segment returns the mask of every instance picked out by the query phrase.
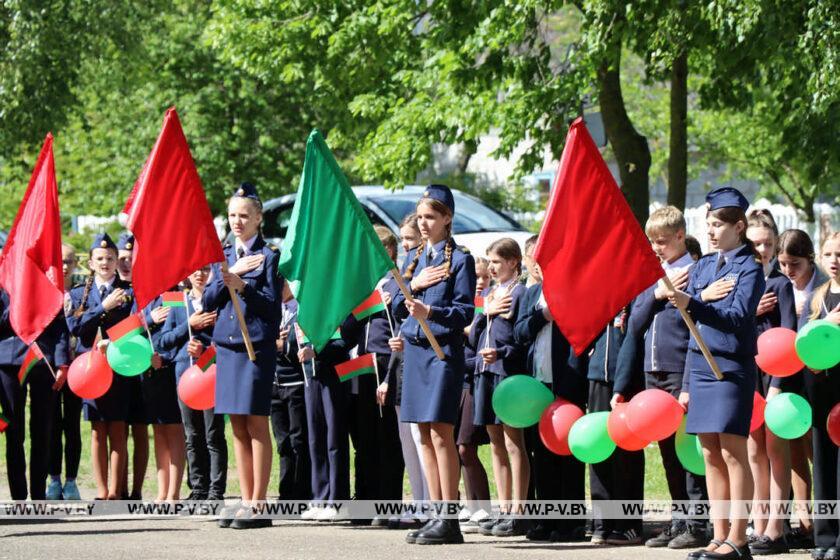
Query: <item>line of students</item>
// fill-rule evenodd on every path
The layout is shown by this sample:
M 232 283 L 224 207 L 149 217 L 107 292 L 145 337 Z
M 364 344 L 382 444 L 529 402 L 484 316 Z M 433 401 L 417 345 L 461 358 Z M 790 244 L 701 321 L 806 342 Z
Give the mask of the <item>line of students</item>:
M 682 214 L 671 206 L 653 212 L 645 229 L 675 289 L 653 285 L 614 318 L 585 355 L 576 358 L 552 320 L 541 290 L 541 271 L 533 259 L 534 238 L 527 242 L 524 256 L 513 239 L 494 241 L 485 259 L 473 257 L 453 243 L 454 198 L 446 186 L 430 185 L 400 230 L 407 257 L 401 271 L 414 297 L 408 301 L 389 275 L 379 285 L 387 309 L 360 321 L 348 316 L 337 337 L 316 355 L 296 326 L 296 302 L 276 268 L 277 252 L 260 238 L 261 203 L 253 185 L 242 184 L 229 201 L 229 219 L 236 242 L 225 249 L 229 272 L 216 266 L 191 274 L 185 308 L 172 310 L 153 304 L 145 311 L 157 352 L 155 367 L 135 380 L 117 376 L 105 396 L 84 403 L 85 418 L 93 423 L 92 452 L 98 499 L 126 496 L 128 425 L 143 439 L 146 423 L 153 423 L 161 500 L 178 500 L 185 445 L 192 499 L 224 497 L 227 463 L 222 414 L 231 416 L 242 502 L 226 511 L 219 524 L 239 528 L 267 527 L 258 505 L 265 499 L 272 458 L 269 415 L 280 455 L 280 498 L 313 500 L 305 518 L 328 522 L 342 519 L 333 503 L 350 497 L 349 440 L 356 450 L 356 498 L 401 499 L 403 470 L 407 469 L 414 499 L 456 502 L 462 470 L 470 515 L 370 521 L 376 525 L 411 529 L 406 538 L 411 544 L 463 543 L 462 531 L 554 541 L 583 540 L 585 528 L 578 520 L 540 521 L 530 526 L 518 515 L 526 499 L 571 500 L 584 498 L 584 466 L 574 458 L 555 455 L 544 447 L 534 427 L 524 430 L 502 424 L 492 409 L 492 391 L 509 375 L 531 374 L 560 396 L 592 411 L 609 410 L 646 387 L 667 390 L 688 409 L 686 431 L 699 434 L 706 466 L 706 478 L 685 471 L 676 456 L 673 436 L 659 443 L 669 491 L 674 500 L 730 499 L 786 501 L 791 493 L 804 502 L 810 494 L 809 437 L 788 443 L 764 429 L 748 434 L 754 390 L 770 399 L 782 391 L 803 392 L 814 408 L 814 490 L 816 499 L 837 499 L 837 452 L 824 430 L 826 414 L 840 398 L 839 372 L 804 372 L 780 381 L 756 370 L 754 358 L 758 333 L 775 326 L 794 328 L 820 316 L 840 324 L 840 236 L 825 237 L 818 263 L 808 235 L 795 229 L 779 235 L 768 211 L 745 213 L 749 204 L 737 189 L 723 188 L 708 193 L 709 256 L 691 255 Z M 130 284 L 117 276 L 118 249 L 106 235 L 99 235 L 91 246 L 88 282 L 69 291 L 65 319 L 58 316 L 38 344 L 60 373 L 54 384 L 47 368 L 36 368 L 21 388 L 15 374 L 25 349 L 9 330 L 6 308 L 0 327 L 7 329 L 0 344 L 3 413 L 11 412 L 7 458 L 13 498 L 24 499 L 21 404 L 29 387 L 34 405 L 53 407 L 70 359 L 70 336 L 76 353 L 90 349 L 99 333 L 134 311 Z M 713 540 L 707 541 L 705 522 L 675 517 L 667 530 L 645 542 L 650 547 L 699 548 L 691 558 L 738 558 L 782 552 L 811 540 L 811 521 L 805 517 L 794 530 L 779 516 L 756 520 L 748 538 L 746 519 L 713 519 Z M 617 450 L 606 462 L 590 466 L 591 493 L 594 499 L 639 499 L 643 498 L 644 453 Z M 175 381 L 212 341 L 217 349 L 217 410 L 197 414 L 175 399 Z M 67 479 L 62 488 L 59 467 L 47 466 L 45 415 L 32 415 L 31 496 L 41 498 L 48 469 L 53 487 L 72 499 L 77 458 L 67 456 Z M 629 545 L 642 543 L 641 519 L 611 520 L 596 512 L 590 531 L 594 544 Z M 342 384 L 334 370 L 336 364 L 369 351 L 376 354 L 377 375 Z M 814 522 L 815 560 L 837 558 L 840 539 L 837 520 Z M 693 316 L 725 376 L 718 382 L 680 317 L 678 306 Z M 477 447 L 488 442 L 502 510 L 491 516 L 486 472 L 477 457 Z M 237 291 L 257 353 L 256 363 L 249 360 L 232 309 L 230 290 Z M 427 321 L 447 359 L 437 360 L 419 321 Z M 394 260 L 398 242 L 385 228 L 376 229 Z M 73 404 L 64 399 L 62 423 L 73 423 Z M 145 467 L 135 463 L 135 496 L 139 492 Z M 132 402 L 148 403 L 142 413 L 131 415 Z M 484 308 L 476 312 L 474 296 L 484 296 Z M 519 283 L 523 261 L 528 270 L 526 285 Z M 70 429 L 67 448 L 77 454 Z

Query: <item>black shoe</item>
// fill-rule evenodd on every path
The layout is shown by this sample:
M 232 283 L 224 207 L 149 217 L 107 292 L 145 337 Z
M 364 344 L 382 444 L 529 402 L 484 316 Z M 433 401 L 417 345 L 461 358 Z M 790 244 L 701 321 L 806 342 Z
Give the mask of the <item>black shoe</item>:
M 826 551 L 824 555 L 824 560 L 840 560 L 840 549 L 833 547 L 829 547 Z
M 485 521 L 479 523 L 479 531 L 482 535 L 487 536 L 493 536 L 493 528 L 498 524 L 504 521 L 504 518 L 501 516 L 497 516 L 492 518 Z
M 645 545 L 646 547 L 655 548 L 667 547 L 670 542 L 676 535 L 680 533 L 680 527 L 672 523 L 657 535 L 646 540 Z
M 530 541 L 539 542 L 547 542 L 551 540 L 550 538 L 552 533 L 552 531 L 543 524 L 537 524 L 527 531 L 526 535 L 526 539 Z
M 727 546 L 732 549 L 728 552 L 723 553 L 715 551 L 703 551 L 698 557 L 699 560 L 751 560 L 752 556 L 749 548 L 746 544 L 739 547 L 727 539 L 720 547 Z
M 424 524 L 421 528 L 409 531 L 406 536 L 406 542 L 410 544 L 415 544 L 418 536 L 425 531 L 429 530 L 437 523 L 438 519 L 430 518 L 425 525 Z
M 383 528 L 387 528 L 389 524 L 389 520 L 386 516 L 378 515 L 371 520 L 371 526 Z
M 709 542 L 704 528 L 698 527 L 686 526 L 685 529 L 674 536 L 667 546 L 670 549 L 685 549 L 701 547 L 705 546 Z
M 775 539 L 762 535 L 756 541 L 749 545 L 750 550 L 753 555 L 765 555 L 784 554 L 789 552 L 790 550 L 785 538 L 783 535 Z
M 220 512 L 219 517 L 217 523 L 218 527 L 222 528 L 226 528 L 230 527 L 232 523 L 237 512 L 244 507 L 241 503 L 232 506 L 224 507 Z
M 704 547 L 704 549 L 696 550 L 692 552 L 688 553 L 687 558 L 690 560 L 695 560 L 699 558 L 703 554 L 707 552 Z M 713 545 L 716 547 L 722 546 L 723 542 L 716 539 L 712 539 L 707 545 Z
M 810 555 L 812 560 L 825 560 L 825 555 L 828 549 L 820 547 L 818 547 L 811 550 Z
M 457 518 L 453 519 L 440 519 L 431 529 L 421 532 L 416 538 L 416 544 L 422 545 L 445 544 L 462 544 L 464 541 Z
M 573 542 L 583 542 L 587 540 L 586 530 L 585 526 L 580 526 L 569 532 L 565 532 L 560 530 L 552 530 L 548 539 L 552 542 L 570 543 Z
M 636 546 L 642 544 L 642 538 L 640 533 L 634 529 L 629 529 L 623 532 L 613 531 L 607 536 L 605 541 L 607 545 L 618 546 Z
M 231 528 L 236 529 L 250 529 L 271 527 L 272 523 L 271 519 L 262 517 L 262 513 L 252 508 L 246 513 L 235 517 L 230 525 Z
M 189 495 L 183 501 L 205 501 L 208 497 L 207 493 L 201 492 L 191 491 Z
M 811 549 L 815 548 L 812 531 L 804 531 L 800 526 L 792 529 L 786 536 L 787 543 L 790 549 Z
M 528 531 L 528 525 L 526 521 L 517 517 L 510 517 L 493 526 L 491 533 L 492 536 L 501 537 L 509 537 L 525 535 Z

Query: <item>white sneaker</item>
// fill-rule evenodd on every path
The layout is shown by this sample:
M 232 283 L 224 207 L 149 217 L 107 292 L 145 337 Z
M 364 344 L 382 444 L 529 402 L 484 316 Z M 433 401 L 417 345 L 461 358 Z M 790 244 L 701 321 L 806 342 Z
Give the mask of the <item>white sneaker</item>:
M 328 505 L 314 518 L 319 522 L 333 522 L 345 520 L 347 519 L 347 515 L 343 511 L 339 512 L 334 506 Z
M 460 509 L 458 517 L 458 521 L 461 523 L 466 522 L 469 520 L 472 515 L 472 512 L 466 507 L 464 507 Z
M 316 520 L 317 516 L 321 514 L 324 509 L 323 507 L 318 505 L 310 504 L 310 508 L 301 514 L 301 520 Z
M 483 521 L 489 519 L 490 515 L 487 511 L 483 509 L 479 509 L 479 510 L 472 514 L 472 515 L 469 519 L 470 523 L 475 523 L 477 524 Z

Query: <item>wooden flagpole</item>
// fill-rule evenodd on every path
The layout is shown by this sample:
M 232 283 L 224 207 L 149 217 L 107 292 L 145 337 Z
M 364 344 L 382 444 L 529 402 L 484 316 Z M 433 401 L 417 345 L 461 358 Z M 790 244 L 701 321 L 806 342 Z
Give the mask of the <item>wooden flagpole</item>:
M 229 292 L 236 316 L 237 316 L 240 328 L 249 358 L 252 362 L 256 362 L 256 357 L 241 308 L 237 293 L 232 287 L 228 287 Z M 229 273 L 229 268 L 226 260 L 221 263 L 222 272 Z
M 445 360 L 445 357 L 439 344 L 425 319 L 418 319 L 418 321 L 431 346 L 440 360 Z M 399 271 L 394 267 L 391 272 L 407 302 L 413 302 L 414 300 Z

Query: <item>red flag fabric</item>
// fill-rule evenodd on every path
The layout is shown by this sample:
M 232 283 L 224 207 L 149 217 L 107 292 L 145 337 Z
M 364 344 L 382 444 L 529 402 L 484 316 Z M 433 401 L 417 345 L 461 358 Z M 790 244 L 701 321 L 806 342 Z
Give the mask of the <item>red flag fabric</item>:
M 157 297 L 198 269 L 208 264 L 223 261 L 224 257 L 201 182 L 175 109 L 171 107 L 165 114 L 162 130 L 136 182 L 123 211 L 127 216 L 127 227 L 135 237 L 133 257 L 132 282 L 138 308 L 142 309 Z
M 10 297 L 10 323 L 15 333 L 28 345 L 32 344 L 63 308 L 64 294 L 61 245 L 61 229 L 53 149 L 53 136 L 48 134 L 45 140 L 17 215 L 0 258 L 0 283 Z
M 577 354 L 581 354 L 625 305 L 665 274 L 660 263 L 590 135 L 582 119 L 578 118 L 571 125 L 548 206 L 545 221 L 535 248 L 535 259 L 540 265 L 543 275 L 543 293 L 554 320 Z

